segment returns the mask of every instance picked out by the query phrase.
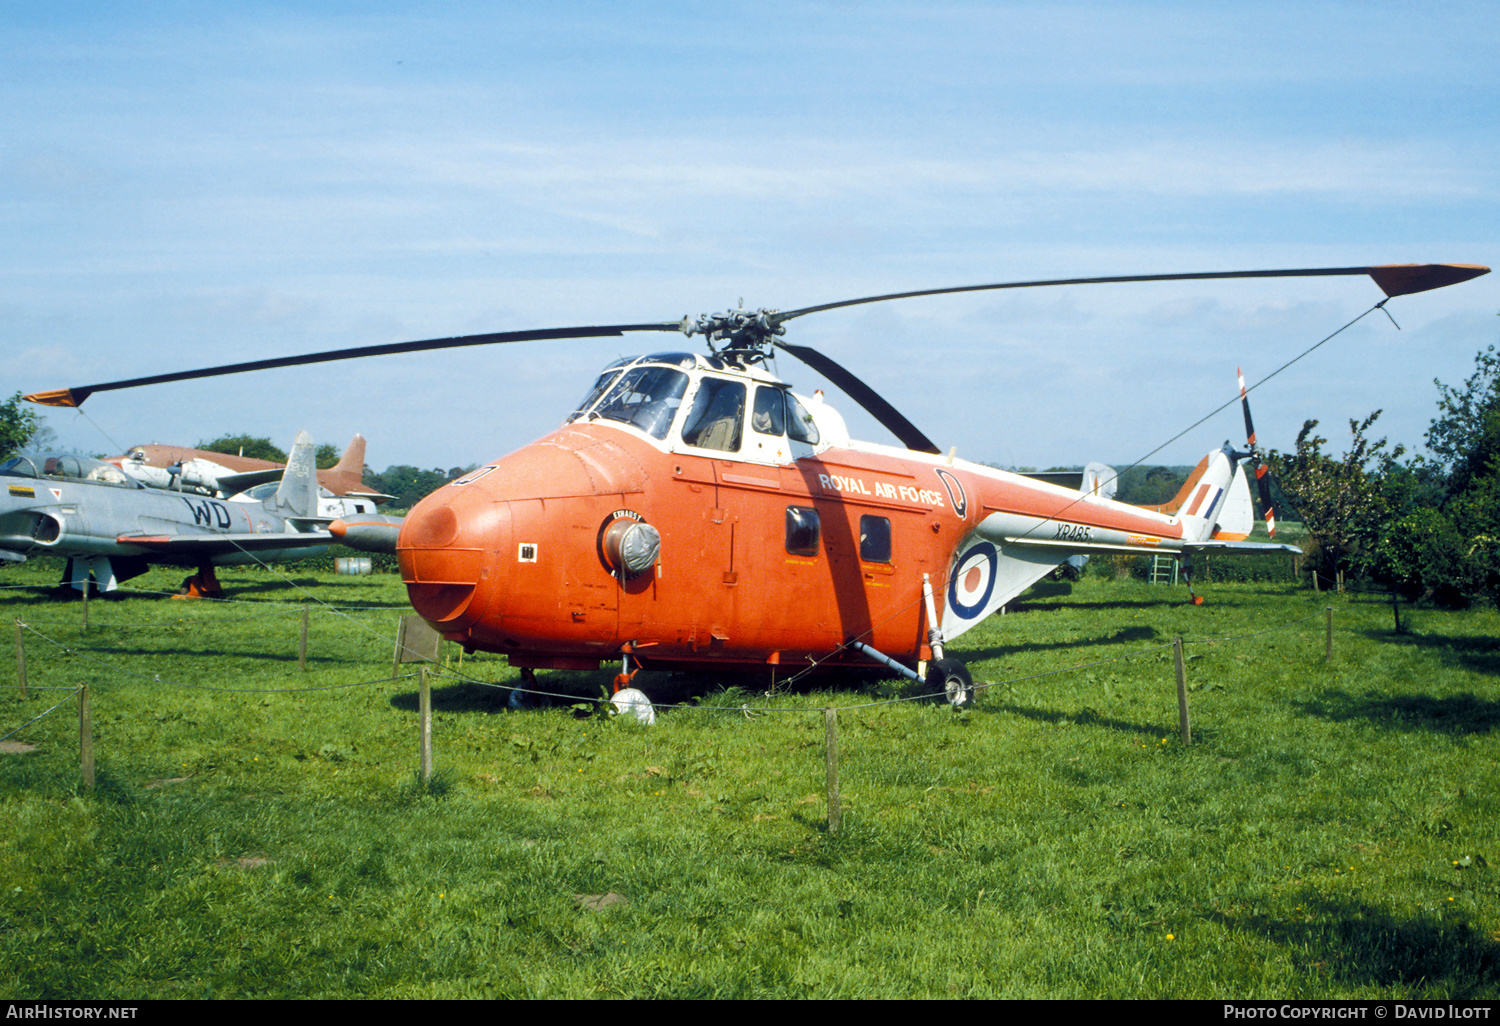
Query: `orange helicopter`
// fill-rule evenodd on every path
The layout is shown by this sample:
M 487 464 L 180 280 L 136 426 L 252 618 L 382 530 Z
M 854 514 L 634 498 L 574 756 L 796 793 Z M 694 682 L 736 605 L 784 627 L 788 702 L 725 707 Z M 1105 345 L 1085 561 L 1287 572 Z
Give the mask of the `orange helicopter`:
M 917 296 L 1041 286 L 1227 278 L 1370 275 L 1388 298 L 1451 285 L 1488 272 L 1479 265 L 1389 265 L 1374 267 L 1192 273 L 1003 283 L 880 295 L 793 310 L 742 310 L 672 322 L 529 330 L 381 345 L 257 361 L 29 395 L 37 403 L 76 407 L 93 392 L 315 362 L 505 342 L 613 336 L 646 331 L 704 335 L 710 353 L 664 352 L 621 360 L 605 368 L 563 427 L 438 489 L 414 507 L 401 526 L 379 516 L 336 523 L 332 532 L 364 548 L 394 548 L 413 608 L 445 638 L 472 649 L 505 653 L 530 685 L 536 669 L 586 669 L 618 661 L 617 691 L 642 669 L 890 667 L 958 706 L 973 700 L 971 677 L 942 647 L 1077 554 L 1296 550 L 1290 546 L 1246 541 L 1255 516 L 1243 467 L 1252 453 L 1226 446 L 1205 456 L 1171 505 L 1149 509 L 1116 502 L 1102 494 L 1097 477 L 1074 490 L 948 456 L 855 375 L 819 352 L 782 341 L 787 320 L 826 310 Z M 798 395 L 761 365 L 777 349 L 798 357 L 847 393 L 899 439 L 901 447 L 852 440 L 839 413 L 821 397 Z

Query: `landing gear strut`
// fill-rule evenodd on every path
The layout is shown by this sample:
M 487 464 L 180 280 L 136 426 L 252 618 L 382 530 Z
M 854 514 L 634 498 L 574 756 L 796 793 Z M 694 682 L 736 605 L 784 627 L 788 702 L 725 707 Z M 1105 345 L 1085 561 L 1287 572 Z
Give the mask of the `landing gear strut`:
M 648 695 L 632 686 L 633 679 L 640 671 L 639 664 L 632 670 L 629 653 L 623 653 L 621 671 L 614 679 L 611 700 L 611 704 L 614 714 L 624 714 L 633 716 L 643 724 L 654 724 L 655 719 L 654 709 Z
M 964 708 L 972 704 L 974 697 L 974 686 L 966 668 L 960 661 L 941 658 L 930 663 L 925 677 L 875 649 L 856 640 L 850 640 L 848 646 L 878 661 L 916 683 L 918 697 L 925 699 L 944 699 L 955 708 Z
M 956 660 L 943 658 L 933 661 L 929 666 L 925 681 L 924 691 L 929 692 L 934 699 L 939 698 L 946 700 L 948 704 L 957 708 L 964 708 L 973 704 L 975 691 L 971 676 L 964 664 Z
M 537 682 L 534 669 L 524 666 L 520 671 L 521 680 L 520 685 L 512 689 L 508 701 L 508 707 L 512 709 L 521 709 L 530 707 L 534 701 Z
M 173 599 L 223 598 L 223 589 L 217 579 L 213 565 L 205 562 L 199 569 L 197 574 L 190 576 L 184 580 L 181 591 L 174 595 Z
M 1192 584 L 1192 573 L 1191 560 L 1190 556 L 1184 554 L 1182 565 L 1182 571 L 1184 583 L 1186 584 L 1191 604 L 1196 605 L 1202 605 L 1204 602 L 1204 598 L 1194 592 Z

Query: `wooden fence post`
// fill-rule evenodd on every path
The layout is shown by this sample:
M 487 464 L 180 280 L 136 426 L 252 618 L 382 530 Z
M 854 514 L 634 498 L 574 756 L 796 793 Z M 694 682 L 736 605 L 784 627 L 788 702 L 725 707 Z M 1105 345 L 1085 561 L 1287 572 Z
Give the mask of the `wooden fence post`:
M 1173 643 L 1179 710 L 1180 727 L 1182 740 L 1184 745 L 1191 744 L 1191 737 L 1189 707 L 1186 684 L 1183 640 L 1179 635 Z
M 24 701 L 28 697 L 27 690 L 27 682 L 22 621 L 18 617 L 15 621 L 15 645 L 18 681 L 21 697 Z
M 838 777 L 838 756 L 836 718 L 836 710 L 832 707 L 825 707 L 824 713 L 825 727 L 825 751 L 827 794 L 827 816 L 828 832 L 831 837 L 838 834 L 841 823 L 841 808 Z
M 433 765 L 431 745 L 431 698 L 427 666 L 420 667 L 419 680 L 420 758 L 420 780 L 423 787 L 427 787 L 433 774 Z
M 92 791 L 95 783 L 95 776 L 91 721 L 91 713 L 89 701 L 89 689 L 86 682 L 79 685 L 80 765 L 83 785 L 85 789 Z

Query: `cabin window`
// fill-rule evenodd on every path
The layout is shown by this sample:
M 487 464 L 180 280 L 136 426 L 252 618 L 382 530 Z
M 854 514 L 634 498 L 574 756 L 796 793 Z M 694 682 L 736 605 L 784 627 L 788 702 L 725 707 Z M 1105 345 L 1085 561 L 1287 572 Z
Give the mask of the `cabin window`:
M 818 514 L 815 509 L 805 507 L 791 506 L 786 509 L 786 550 L 790 555 L 817 556 L 819 547 L 820 527 Z
M 594 416 L 631 424 L 655 438 L 664 440 L 688 385 L 688 376 L 679 370 L 658 366 L 642 366 L 627 370 L 595 410 Z
M 888 518 L 877 516 L 865 515 L 860 517 L 860 558 L 867 562 L 889 563 L 891 559 L 891 524 Z
M 811 415 L 802 405 L 795 396 L 787 392 L 785 398 L 788 405 L 788 433 L 792 439 L 816 446 L 821 438 Z
M 687 445 L 727 452 L 738 452 L 741 445 L 746 393 L 743 383 L 705 376 L 700 382 L 690 410 L 684 421 L 681 438 Z
M 751 426 L 757 433 L 779 436 L 785 433 L 785 406 L 781 390 L 776 388 L 761 386 L 756 389 L 756 395 L 751 420 Z

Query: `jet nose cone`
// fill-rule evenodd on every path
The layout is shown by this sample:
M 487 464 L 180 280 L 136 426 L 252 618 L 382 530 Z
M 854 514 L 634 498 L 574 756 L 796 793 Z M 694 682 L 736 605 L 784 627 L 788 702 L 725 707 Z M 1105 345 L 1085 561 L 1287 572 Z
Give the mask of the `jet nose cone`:
M 400 519 L 379 514 L 362 514 L 333 520 L 328 527 L 329 533 L 344 544 L 366 551 L 391 553 L 395 551 L 399 533 L 402 523 Z

